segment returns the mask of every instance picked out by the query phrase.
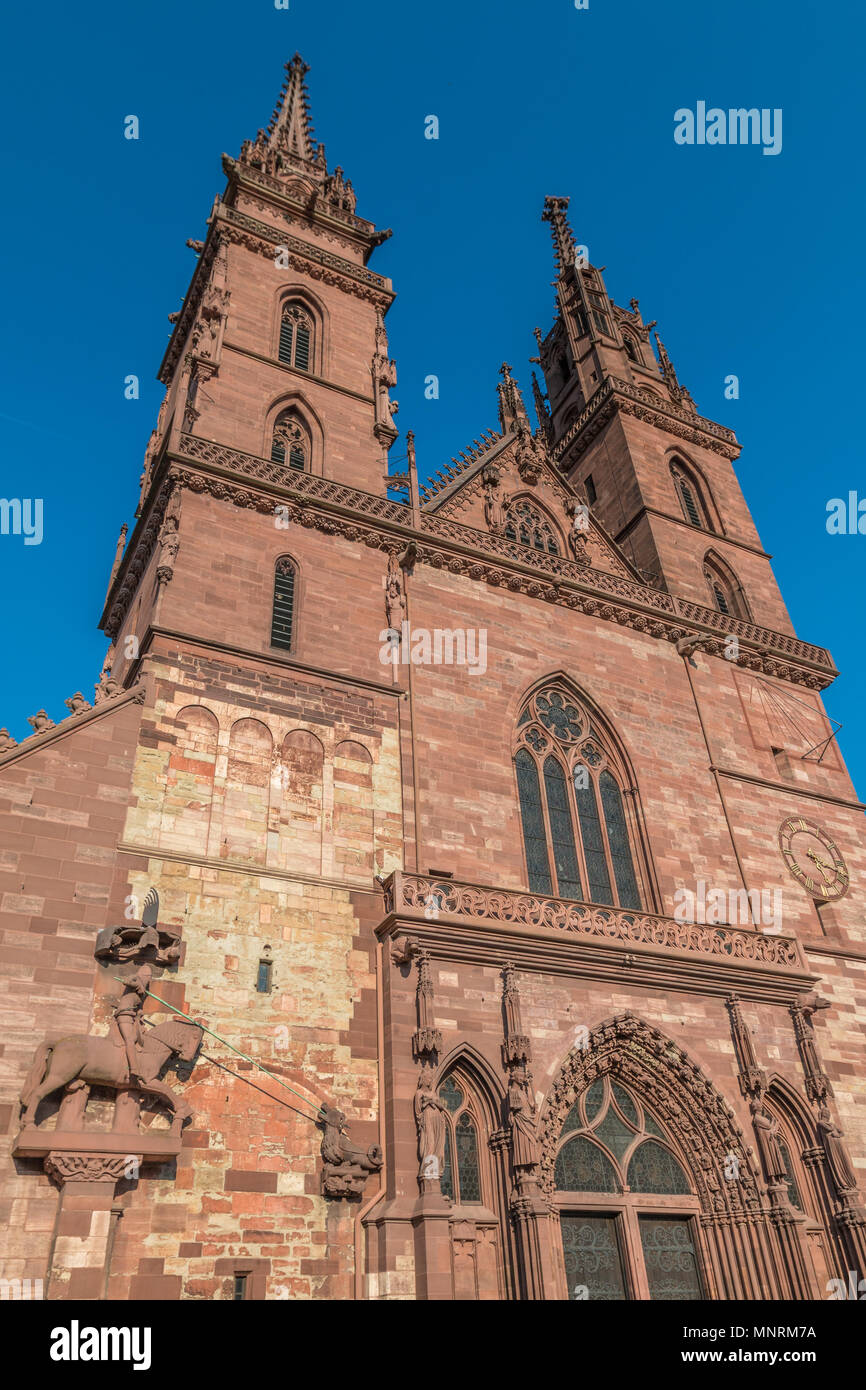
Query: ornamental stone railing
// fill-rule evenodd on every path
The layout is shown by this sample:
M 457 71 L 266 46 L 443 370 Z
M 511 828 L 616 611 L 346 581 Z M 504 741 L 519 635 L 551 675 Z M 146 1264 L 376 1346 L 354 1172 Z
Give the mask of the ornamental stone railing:
M 290 489 L 315 501 L 328 502 L 379 520 L 390 520 L 404 526 L 411 524 L 411 512 L 408 505 L 354 488 L 339 482 L 308 473 L 189 434 L 181 434 L 178 451 L 185 459 L 196 460 L 237 476 Z
M 731 963 L 750 963 L 805 971 L 805 964 L 800 945 L 794 937 L 728 925 L 710 925 L 681 921 L 655 914 L 565 900 L 529 893 L 395 871 L 384 883 L 385 913 L 400 918 L 412 916 L 429 923 L 455 918 L 470 922 L 542 928 L 576 936 L 635 947 L 665 948 Z

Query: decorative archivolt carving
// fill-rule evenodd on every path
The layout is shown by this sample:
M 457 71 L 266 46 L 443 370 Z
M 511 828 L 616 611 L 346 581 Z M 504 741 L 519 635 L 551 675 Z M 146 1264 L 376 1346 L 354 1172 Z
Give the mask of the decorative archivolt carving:
M 539 1128 L 541 1148 L 540 1171 L 543 1190 L 553 1192 L 556 1149 L 564 1121 L 579 1095 L 596 1078 L 607 1074 L 631 1084 L 646 1100 L 667 1127 L 689 1167 L 705 1214 L 736 1214 L 760 1211 L 761 1203 L 756 1174 L 749 1157 L 744 1138 L 731 1109 L 699 1066 L 676 1044 L 657 1029 L 628 1011 L 598 1025 L 589 1035 L 587 1046 L 573 1049 L 563 1063 L 543 1110 Z M 725 1172 L 737 1172 L 736 1178 L 728 1178 Z

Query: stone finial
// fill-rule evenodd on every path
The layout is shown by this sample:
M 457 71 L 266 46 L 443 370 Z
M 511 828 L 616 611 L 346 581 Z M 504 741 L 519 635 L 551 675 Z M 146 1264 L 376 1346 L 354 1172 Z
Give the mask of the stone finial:
M 4 727 L 0 731 L 0 753 L 8 751 L 17 746 L 17 742 L 9 733 L 8 729 Z
M 28 722 L 32 727 L 35 733 L 40 733 L 49 729 L 56 727 L 55 722 L 48 717 L 45 710 L 41 709 L 33 716 L 28 717 Z
M 73 695 L 65 700 L 64 703 L 69 710 L 71 715 L 76 715 L 92 708 L 92 705 L 83 696 L 82 691 L 76 691 Z
M 98 705 L 104 701 L 122 693 L 123 687 L 120 682 L 110 676 L 102 678 L 95 686 L 94 705 Z

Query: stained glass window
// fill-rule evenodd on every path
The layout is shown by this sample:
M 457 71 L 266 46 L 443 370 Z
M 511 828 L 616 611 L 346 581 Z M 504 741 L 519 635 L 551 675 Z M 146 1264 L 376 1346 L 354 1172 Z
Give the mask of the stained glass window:
M 438 1095 L 447 1107 L 446 1127 L 442 1174 L 440 1178 L 440 1189 L 443 1194 L 458 1203 L 478 1203 L 483 1202 L 478 1123 L 471 1110 L 471 1100 L 466 1089 L 450 1074 L 439 1088 Z
M 614 1081 L 611 1086 L 614 1099 L 621 1112 L 627 1121 L 636 1130 L 639 1126 L 639 1117 L 636 1103 L 632 1097 L 626 1089 Z
M 546 894 L 552 893 L 552 886 L 538 775 L 536 765 L 532 757 L 526 749 L 520 749 L 515 758 L 519 797 L 530 890 Z
M 629 1269 L 639 1264 L 642 1253 L 651 1299 L 696 1299 L 702 1297 L 690 1219 L 673 1210 L 661 1216 L 642 1214 L 648 1204 L 644 1194 L 669 1194 L 694 1199 L 684 1169 L 668 1148 L 662 1126 L 628 1085 L 611 1075 L 594 1079 L 566 1114 L 554 1168 L 554 1187 L 560 1196 L 563 1251 L 571 1298 L 629 1298 L 630 1281 L 620 1255 L 620 1238 L 630 1245 Z M 606 1198 L 607 1210 L 638 1206 L 638 1228 L 621 1216 L 568 1209 L 580 1205 L 576 1194 L 587 1194 L 581 1202 L 601 1204 L 601 1194 L 615 1194 Z M 640 1229 L 640 1250 L 633 1249 L 631 1232 Z
M 456 1147 L 460 1194 L 460 1200 L 464 1203 L 481 1203 L 481 1192 L 477 1142 L 475 1126 L 469 1114 L 464 1111 L 456 1124 Z
M 572 899 L 640 911 L 642 903 L 621 788 L 622 774 L 614 774 L 615 758 L 586 709 L 563 688 L 551 684 L 533 695 L 518 719 L 519 746 L 514 757 L 530 890 Z
M 455 1201 L 450 1131 L 446 1127 L 443 1163 L 443 1168 L 440 1180 L 440 1191 L 444 1195 Z
M 506 517 L 505 536 L 526 546 L 555 555 L 559 553 L 552 526 L 530 502 L 520 501 L 510 508 Z
M 607 865 L 594 785 L 591 781 L 584 787 L 575 779 L 575 792 L 589 886 L 589 898 L 591 902 L 614 905 Z
M 575 1192 L 616 1192 L 620 1190 L 615 1170 L 612 1164 L 599 1147 L 583 1136 L 578 1136 L 567 1141 L 556 1157 L 554 1178 L 556 1190 Z
M 626 1301 L 626 1294 L 621 1255 L 616 1230 L 616 1218 L 603 1216 L 569 1213 L 561 1215 L 562 1240 L 569 1300 Z
M 659 1216 L 641 1216 L 639 1220 L 642 1246 L 651 1299 L 661 1301 L 689 1301 L 702 1299 L 694 1247 L 688 1221 Z
M 779 1147 L 785 1168 L 785 1179 L 790 1203 L 796 1210 L 803 1212 L 803 1207 L 791 1157 L 787 1144 L 780 1138 Z
M 584 1104 L 587 1123 L 591 1124 L 599 1112 L 603 1103 L 605 1095 L 605 1084 L 603 1078 L 598 1078 L 589 1086 L 584 1094 Z
M 558 893 L 561 898 L 578 899 L 582 897 L 571 812 L 569 804 L 565 774 L 559 761 L 551 756 L 546 759 L 544 765 L 544 776 Z
M 683 1169 L 671 1153 L 654 1139 L 649 1139 L 640 1145 L 631 1158 L 628 1169 L 628 1185 L 634 1192 L 664 1194 L 687 1194 L 690 1189 Z
M 464 1098 L 463 1093 L 453 1078 L 449 1076 L 442 1085 L 439 1090 L 439 1096 L 445 1103 L 450 1111 L 454 1113 L 460 1109 Z
M 618 897 L 620 906 L 639 910 L 641 906 L 633 865 L 629 840 L 620 790 L 615 780 L 606 769 L 599 777 L 599 787 Z

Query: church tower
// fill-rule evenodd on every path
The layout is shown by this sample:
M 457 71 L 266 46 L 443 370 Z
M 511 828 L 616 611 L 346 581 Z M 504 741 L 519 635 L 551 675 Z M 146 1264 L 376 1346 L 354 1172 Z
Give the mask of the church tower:
M 651 342 L 655 321 L 645 323 L 636 298 L 627 310 L 614 303 L 607 293 L 601 269 L 590 264 L 577 243 L 567 216 L 568 198 L 547 197 L 542 217 L 551 228 L 557 274 L 557 316 L 546 338 L 538 334 L 540 363 L 546 383 L 547 401 L 538 400 L 556 461 L 570 481 L 583 491 L 599 519 L 649 582 L 720 615 L 792 633 L 791 623 L 732 466 L 741 449 L 732 431 L 698 414 L 690 392 L 682 386 L 659 333 L 655 333 L 656 355 Z

